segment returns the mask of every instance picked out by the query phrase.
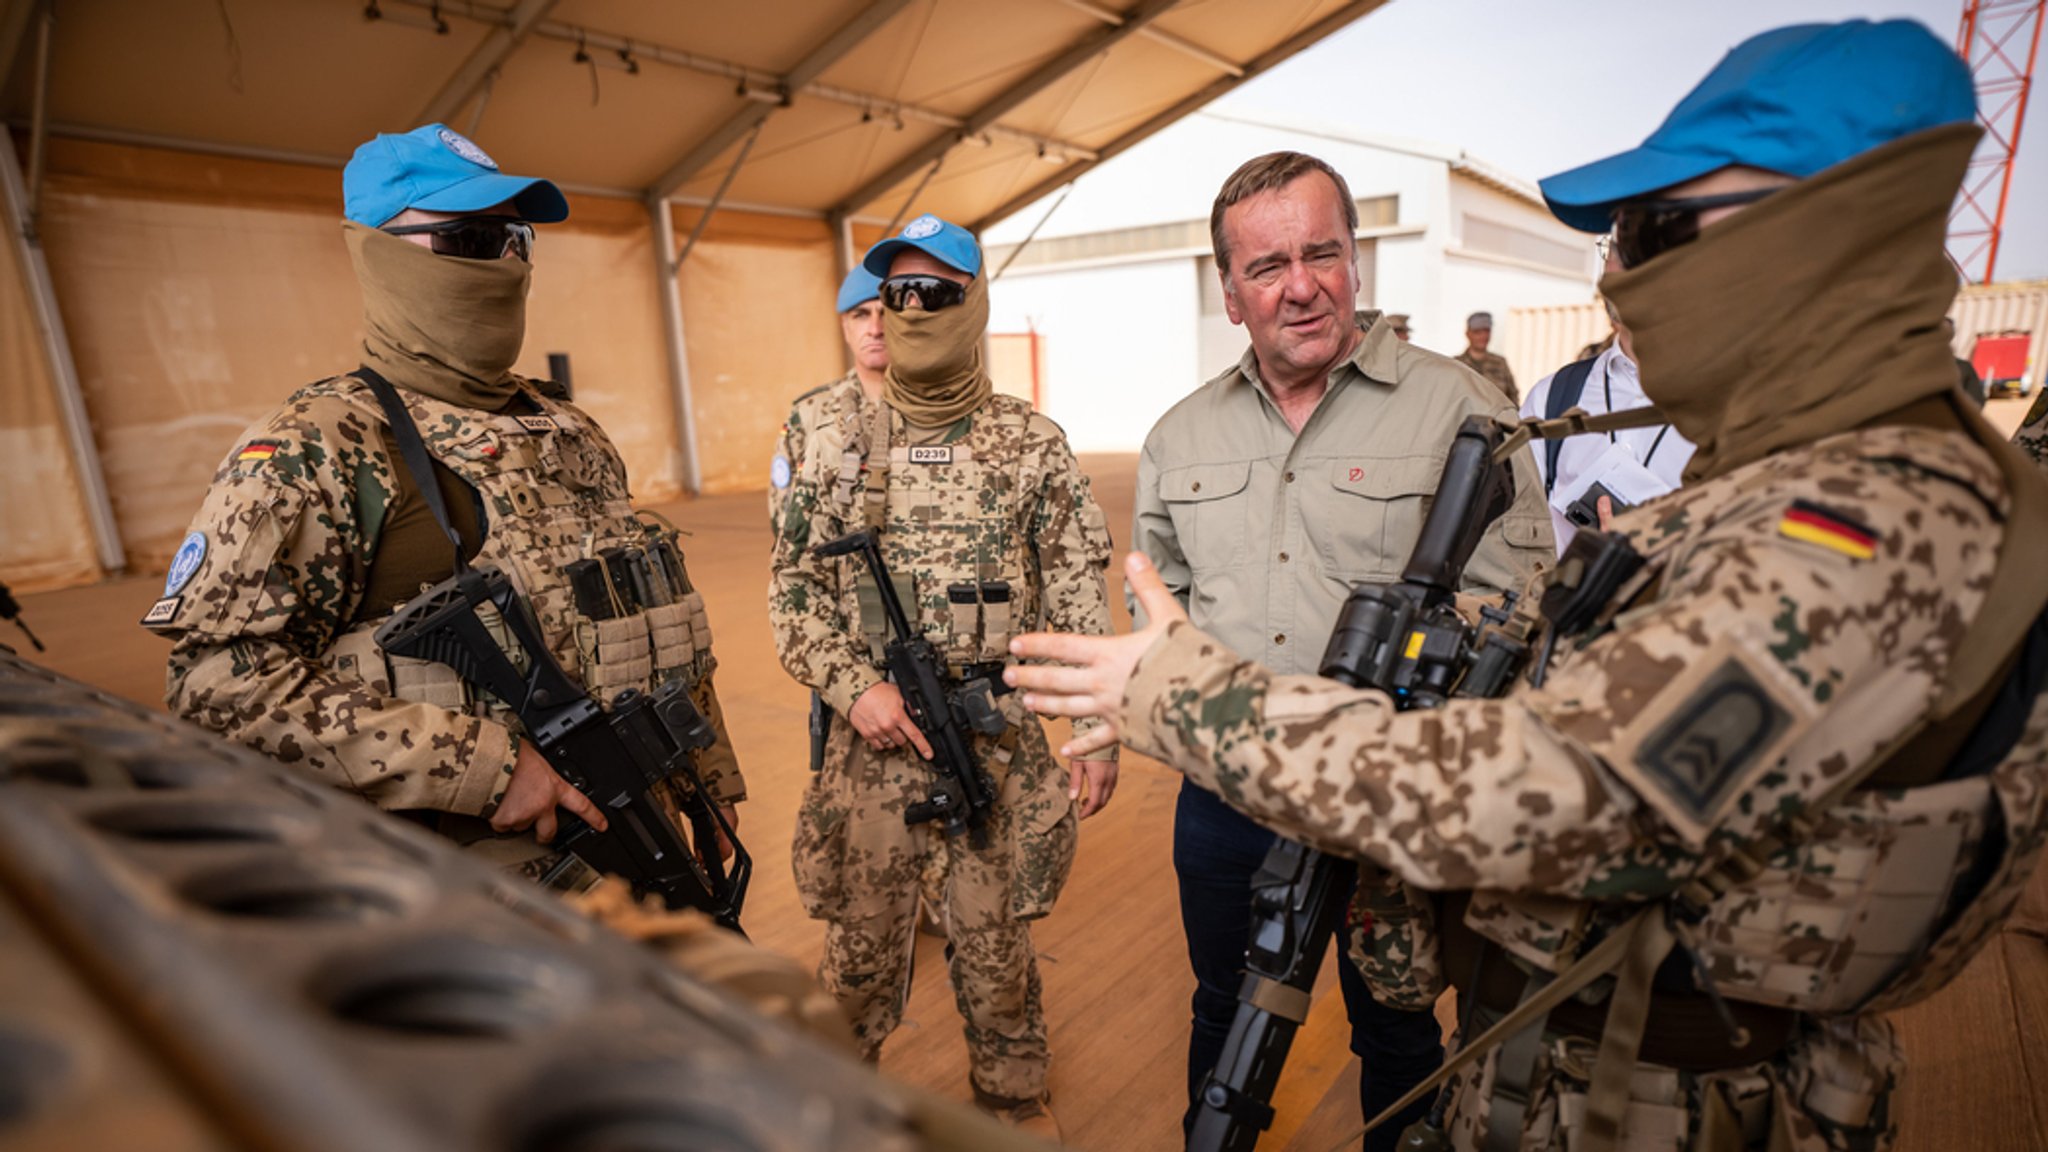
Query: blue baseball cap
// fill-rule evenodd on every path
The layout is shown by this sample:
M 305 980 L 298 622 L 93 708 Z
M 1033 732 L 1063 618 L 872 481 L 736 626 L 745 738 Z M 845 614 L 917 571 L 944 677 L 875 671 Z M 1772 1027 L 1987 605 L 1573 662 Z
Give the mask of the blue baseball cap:
M 1976 103 L 1970 71 L 1957 53 L 1919 22 L 1902 20 L 1788 26 L 1754 36 L 1731 50 L 1638 148 L 1544 179 L 1540 187 L 1553 213 L 1567 225 L 1590 234 L 1608 231 L 1614 206 L 1732 165 L 1745 165 L 1803 179 L 1890 141 L 1937 126 L 1975 119 Z
M 983 254 L 972 232 L 928 213 L 911 220 L 898 236 L 883 240 L 869 250 L 862 261 L 862 267 L 877 277 L 887 277 L 891 263 L 899 252 L 905 249 L 916 249 L 969 276 L 979 276 Z
M 864 266 L 856 265 L 846 276 L 839 289 L 837 300 L 837 310 L 841 313 L 847 312 L 871 300 L 877 299 L 879 294 L 880 277 L 868 271 Z
M 454 213 L 477 211 L 511 200 L 520 218 L 537 223 L 554 223 L 566 219 L 570 210 L 561 192 L 548 180 L 502 174 L 490 156 L 464 136 L 436 122 L 399 135 L 381 134 L 358 148 L 343 172 L 345 217 L 370 227 L 380 227 L 407 208 Z

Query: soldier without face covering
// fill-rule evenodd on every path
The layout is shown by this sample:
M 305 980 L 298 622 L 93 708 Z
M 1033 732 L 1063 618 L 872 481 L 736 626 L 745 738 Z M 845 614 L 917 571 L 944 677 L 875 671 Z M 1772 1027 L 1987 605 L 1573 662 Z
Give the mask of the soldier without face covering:
M 1128 638 L 1022 637 L 1013 652 L 1070 664 L 1011 669 L 1036 710 L 1111 719 L 1069 750 L 1122 737 L 1269 826 L 1328 852 L 1365 857 L 1440 895 L 1442 968 L 1473 1008 L 1433 1145 L 1473 1149 L 1885 1149 L 1895 1142 L 1902 1057 L 1887 1014 L 1948 984 L 2013 909 L 2048 840 L 2048 709 L 2039 674 L 2048 653 L 2048 481 L 1961 397 L 1941 323 L 1957 288 L 1942 248 L 1948 211 L 1979 137 L 1970 72 L 1944 43 L 1912 21 L 1783 27 L 1738 45 L 1638 148 L 1543 182 L 1554 213 L 1589 233 L 1612 229 L 1623 267 L 1601 284 L 1631 325 L 1647 394 L 1697 447 L 1680 491 L 1621 513 L 1610 533 L 1580 532 L 1572 553 L 1641 561 L 1627 579 L 1597 583 L 1569 554 L 1542 590 L 1556 609 L 1528 627 L 1561 632 L 1540 676 L 1498 699 L 1451 699 L 1442 709 L 1398 711 L 1388 695 L 1309 676 L 1274 676 L 1191 627 L 1141 557 L 1126 566 L 1151 623 Z
M 715 927 L 707 916 L 636 905 L 626 885 L 550 848 L 563 810 L 603 830 L 607 817 L 549 766 L 500 700 L 469 688 L 449 667 L 384 654 L 372 634 L 401 605 L 455 572 L 454 534 L 467 561 L 506 572 L 537 617 L 545 643 L 568 673 L 602 699 L 679 678 L 718 736 L 696 763 L 709 791 L 734 823 L 745 790 L 711 679 L 715 667 L 701 595 L 690 591 L 673 534 L 634 516 L 620 455 L 590 415 L 511 370 L 522 346 L 537 226 L 565 220 L 569 205 L 550 181 L 505 174 L 468 138 L 438 124 L 366 142 L 345 169 L 343 235 L 363 292 L 366 332 L 360 369 L 303 387 L 247 431 L 222 463 L 145 625 L 174 640 L 165 695 L 172 712 L 435 830 L 507 870 L 540 879 L 627 934 L 660 944 L 673 958 L 770 1010 L 843 1037 L 845 1024 L 798 970 Z M 594 620 L 565 582 L 568 568 L 616 546 L 670 554 L 685 590 L 670 603 Z M 411 471 L 375 392 L 388 387 L 423 438 L 432 478 Z M 422 492 L 424 482 L 439 490 L 451 527 L 445 529 Z
M 825 754 L 800 808 L 792 863 L 807 912 L 828 922 L 819 979 L 838 998 L 870 1060 L 900 1021 L 908 985 L 920 877 L 933 856 L 943 857 L 950 974 L 965 1028 L 975 1102 L 1007 1123 L 1057 1139 L 1046 1086 L 1049 1054 L 1029 922 L 1048 913 L 1072 866 L 1077 823 L 1106 804 L 1116 781 L 1115 746 L 1104 742 L 1062 773 L 1039 724 L 1009 696 L 1000 697 L 1001 734 L 972 734 L 971 753 L 995 784 L 984 848 L 933 823 L 906 824 L 906 808 L 926 801 L 933 787 L 932 743 L 906 710 L 903 692 L 885 677 L 884 645 L 890 637 L 878 587 L 858 556 L 819 557 L 815 546 L 861 529 L 875 533 L 910 624 L 941 651 L 947 683 L 958 686 L 999 671 L 1011 635 L 1040 624 L 1093 635 L 1109 629 L 1104 572 L 1111 552 L 1102 514 L 1058 427 L 1016 398 L 996 394 L 981 361 L 988 305 L 980 248 L 966 230 L 927 214 L 870 250 L 862 265 L 880 280 L 889 367 L 878 399 L 848 379 L 818 403 L 791 474 L 772 560 L 769 609 L 781 657 L 792 676 L 821 694 L 831 711 Z

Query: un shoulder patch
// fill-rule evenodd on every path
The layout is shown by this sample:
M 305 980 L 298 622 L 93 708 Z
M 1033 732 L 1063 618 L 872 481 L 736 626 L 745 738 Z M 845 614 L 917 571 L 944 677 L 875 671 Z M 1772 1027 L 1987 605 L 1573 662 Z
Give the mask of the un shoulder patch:
M 1805 729 L 1814 711 L 1806 697 L 1780 683 L 1775 668 L 1734 639 L 1724 638 L 1693 662 L 1688 672 L 1665 686 L 1631 726 L 1624 742 L 1634 750 L 1610 763 L 1617 773 L 1692 845 L 1703 845 L 1733 807 L 1781 757 L 1788 745 Z

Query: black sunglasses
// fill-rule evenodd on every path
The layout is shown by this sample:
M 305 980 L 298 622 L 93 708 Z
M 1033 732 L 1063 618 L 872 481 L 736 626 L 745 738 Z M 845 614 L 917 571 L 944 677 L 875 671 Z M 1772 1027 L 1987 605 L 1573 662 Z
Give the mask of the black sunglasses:
M 382 228 L 384 232 L 396 236 L 423 234 L 431 236 L 431 249 L 438 254 L 471 260 L 496 260 L 508 255 L 530 263 L 535 234 L 532 223 L 512 217 L 500 216 L 468 216 L 446 221 Z
M 1775 192 L 1776 187 L 1681 199 L 1637 201 L 1623 204 L 1614 209 L 1613 247 L 1623 267 L 1632 269 L 1663 253 L 1692 242 L 1699 236 L 1699 214 L 1708 209 L 1754 203 Z
M 884 306 L 892 311 L 900 312 L 913 305 L 925 311 L 937 311 L 963 303 L 967 293 L 967 286 L 942 277 L 926 274 L 907 274 L 885 278 L 880 284 L 879 297 Z

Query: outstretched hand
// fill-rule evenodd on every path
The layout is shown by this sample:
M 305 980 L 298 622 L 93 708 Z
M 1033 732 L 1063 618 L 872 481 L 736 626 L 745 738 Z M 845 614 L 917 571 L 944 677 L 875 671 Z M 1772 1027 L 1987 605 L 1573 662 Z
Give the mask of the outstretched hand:
M 1005 671 L 1005 682 L 1024 691 L 1020 701 L 1026 708 L 1044 715 L 1100 718 L 1103 725 L 1070 741 L 1059 750 L 1064 756 L 1081 756 L 1110 746 L 1120 740 L 1121 705 L 1126 687 L 1136 663 L 1173 622 L 1187 619 L 1184 611 L 1143 554 L 1133 552 L 1124 559 L 1127 582 L 1148 621 L 1146 628 L 1125 635 L 1092 637 L 1061 633 L 1031 633 L 1011 640 L 1010 653 L 1022 659 L 1055 662 L 1050 664 L 1014 665 Z

